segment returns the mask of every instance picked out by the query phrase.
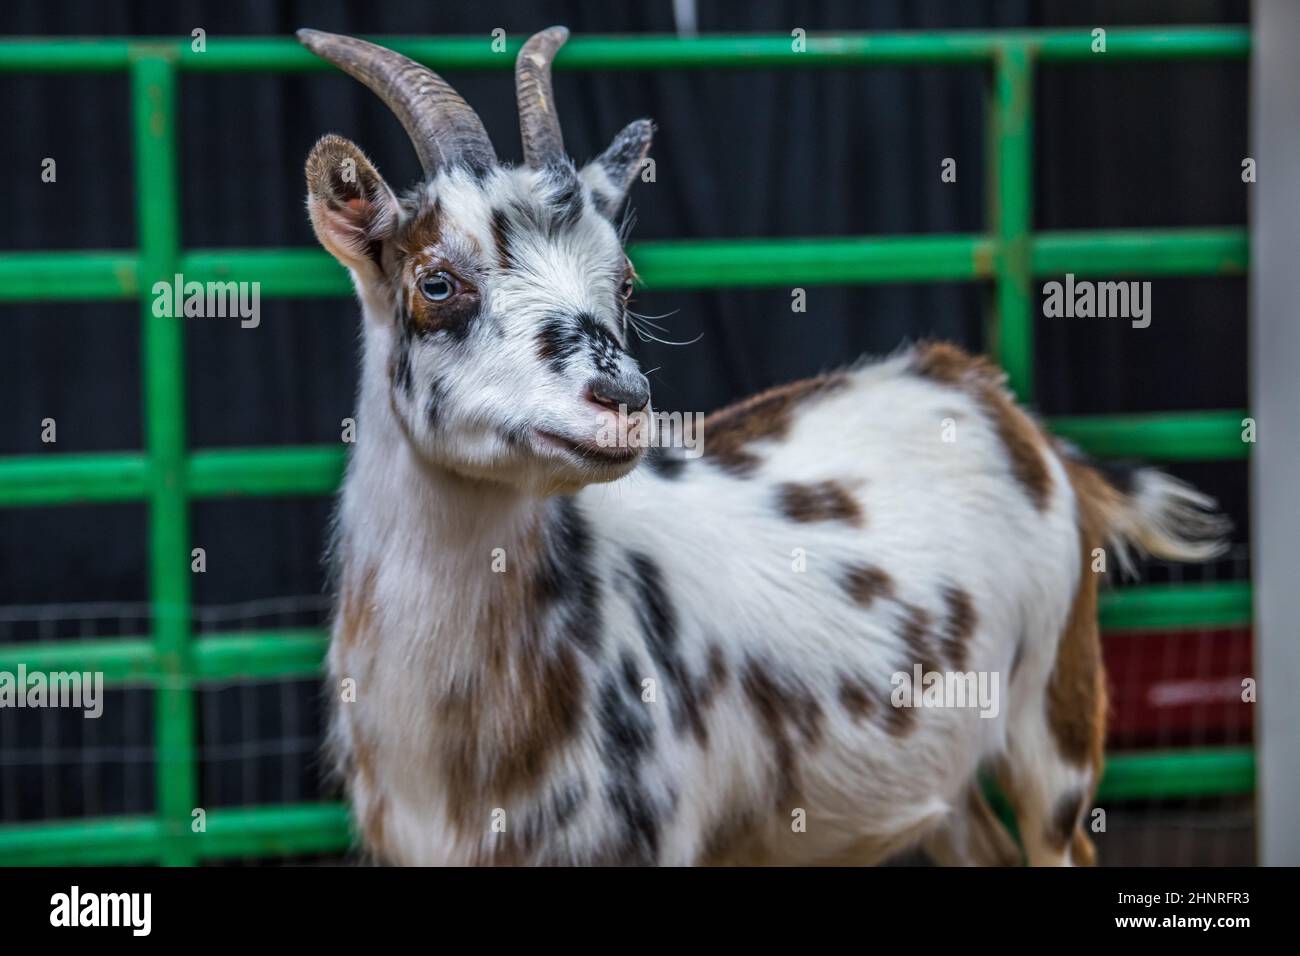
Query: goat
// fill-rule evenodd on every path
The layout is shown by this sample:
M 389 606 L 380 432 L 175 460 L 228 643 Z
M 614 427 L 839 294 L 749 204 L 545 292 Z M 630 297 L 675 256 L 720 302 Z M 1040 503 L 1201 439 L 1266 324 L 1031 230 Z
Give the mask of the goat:
M 338 505 L 332 548 L 338 598 L 327 664 L 334 707 L 330 736 L 364 847 L 379 861 L 400 864 L 869 864 L 920 846 L 941 864 L 1014 863 L 1020 853 L 981 795 L 980 772 L 992 771 L 1012 804 L 1029 864 L 1089 864 L 1094 852 L 1081 822 L 1101 771 L 1106 704 L 1097 619 L 1096 548 L 1198 561 L 1219 553 L 1225 525 L 1211 499 L 1150 468 L 1114 478 L 1053 437 L 1013 401 L 997 368 L 948 344 L 923 343 L 884 359 L 770 390 L 706 418 L 701 458 L 594 437 L 613 419 L 619 437 L 650 411 L 648 382 L 626 348 L 626 310 L 634 275 L 613 220 L 650 147 L 652 123 L 637 119 L 580 171 L 564 152 L 549 68 L 568 31 L 555 26 L 526 41 L 515 68 L 525 165 L 501 165 L 477 115 L 438 74 L 391 51 L 350 37 L 300 30 L 301 42 L 375 91 L 407 129 L 426 179 L 399 199 L 357 145 L 328 134 L 306 160 L 309 217 L 321 244 L 350 272 L 364 313 L 356 438 Z M 991 707 L 955 706 L 941 691 L 969 677 L 994 685 Z

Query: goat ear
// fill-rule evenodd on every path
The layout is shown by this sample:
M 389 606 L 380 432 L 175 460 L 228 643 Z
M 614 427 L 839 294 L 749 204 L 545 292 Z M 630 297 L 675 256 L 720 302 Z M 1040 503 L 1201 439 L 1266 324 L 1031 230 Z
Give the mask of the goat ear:
M 653 123 L 647 119 L 639 119 L 629 124 L 617 135 L 606 150 L 583 168 L 580 175 L 592 192 L 600 211 L 611 219 L 622 204 L 633 181 L 640 171 L 650 147 L 654 129 Z
M 321 138 L 312 149 L 306 163 L 307 201 L 309 215 L 318 240 L 346 268 L 363 271 L 379 267 L 379 243 L 393 233 L 397 220 L 397 200 L 389 187 L 363 152 L 350 140 L 331 134 Z

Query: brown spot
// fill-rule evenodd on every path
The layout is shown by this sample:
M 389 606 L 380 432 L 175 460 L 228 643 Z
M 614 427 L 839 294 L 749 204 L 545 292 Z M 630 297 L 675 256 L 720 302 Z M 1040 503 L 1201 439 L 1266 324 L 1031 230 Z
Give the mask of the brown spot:
M 684 717 L 679 732 L 689 729 L 698 744 L 706 749 L 709 741 L 708 728 L 705 718 L 712 703 L 727 681 L 729 674 L 725 657 L 719 645 L 710 644 L 705 671 L 699 678 L 693 677 L 685 667 L 677 676 L 677 689 L 680 696 Z M 640 681 L 634 679 L 628 687 L 634 696 L 640 694 Z
M 760 460 L 748 446 L 760 440 L 783 438 L 788 432 L 796 409 L 802 404 L 831 393 L 847 384 L 847 376 L 838 373 L 800 381 L 777 387 L 715 412 L 703 421 L 704 453 L 725 470 L 737 476 L 749 476 L 759 467 Z
M 1095 848 L 1085 829 L 1081 825 L 1076 827 L 1072 836 L 1070 847 L 1071 851 L 1071 862 L 1076 866 L 1094 866 L 1096 862 L 1096 853 Z
M 798 769 L 795 754 L 795 734 L 807 746 L 814 746 L 821 740 L 823 713 L 817 701 L 805 688 L 789 679 L 784 684 L 777 680 L 763 664 L 752 659 L 747 663 L 741 679 L 741 685 L 759 717 L 764 730 L 773 744 L 777 778 L 776 803 L 781 806 L 797 788 Z
M 1005 390 L 1005 375 L 985 358 L 972 356 L 950 343 L 932 342 L 918 345 L 912 359 L 912 369 L 915 373 L 938 383 L 962 389 L 972 396 L 992 423 L 1007 454 L 1010 470 L 1039 511 L 1046 507 L 1052 491 L 1052 479 L 1045 456 L 1046 442 L 1043 432 L 1031 417 L 1013 401 Z
M 790 520 L 803 523 L 826 521 L 842 521 L 859 528 L 863 523 L 861 510 L 858 503 L 843 486 L 833 481 L 827 480 L 812 484 L 788 482 L 781 484 L 778 489 L 782 511 Z
M 436 200 L 431 206 L 427 206 L 405 223 L 395 239 L 395 246 L 401 255 L 407 257 L 419 256 L 426 253 L 441 242 L 443 218 L 440 200 Z
M 950 585 L 943 588 L 943 596 L 947 610 L 939 640 L 944 654 L 952 670 L 965 671 L 968 646 L 977 624 L 977 615 L 971 595 L 964 589 Z
M 866 682 L 860 680 L 842 676 L 839 688 L 839 698 L 841 706 L 855 720 L 869 720 L 872 716 L 878 703 L 870 694 Z
M 386 846 L 386 824 L 387 808 L 386 799 L 382 796 L 374 798 L 361 827 L 364 845 L 375 848 L 376 852 L 383 853 Z
M 783 815 L 781 806 L 762 814 L 751 811 L 738 812 L 729 806 L 720 811 L 722 818 L 712 824 L 697 856 L 696 865 L 708 867 L 759 866 L 770 865 L 774 862 L 765 835 L 776 826 L 788 831 L 790 817 Z
M 1059 797 L 1051 816 L 1045 836 L 1046 843 L 1057 849 L 1064 850 L 1070 843 L 1084 809 L 1085 796 L 1082 792 L 1075 790 L 1066 793 Z
M 894 586 L 892 578 L 876 565 L 852 565 L 844 579 L 844 586 L 851 599 L 863 608 L 869 608 L 878 599 L 891 599 L 894 594 Z
M 931 614 L 923 608 L 899 600 L 898 606 L 903 613 L 899 634 L 909 650 L 909 665 L 920 663 L 924 672 L 928 673 L 941 670 L 929 637 L 933 621 Z
M 707 708 L 725 684 L 729 675 L 727 664 L 723 651 L 717 644 L 711 644 L 709 648 L 706 673 L 697 690 L 698 699 L 702 708 Z
M 334 638 L 340 649 L 346 651 L 366 642 L 369 635 L 374 602 L 376 571 L 375 567 L 369 567 L 359 573 L 352 573 L 345 568 L 342 578 L 344 583 L 341 592 L 341 598 L 335 624 Z
M 538 661 L 520 662 L 531 671 L 514 678 L 486 680 L 483 674 L 440 706 L 447 726 L 458 728 L 443 745 L 448 771 L 447 787 L 451 797 L 453 818 L 462 826 L 469 827 L 484 808 L 506 802 L 509 797 L 534 788 L 542 778 L 552 756 L 578 730 L 584 686 L 582 671 L 576 652 L 569 645 L 561 645 L 548 656 Z
M 386 800 L 378 788 L 374 771 L 374 751 L 353 720 L 351 738 L 351 745 L 348 755 L 352 773 L 348 786 L 363 844 L 372 855 L 381 860 L 389 853 L 386 844 L 386 821 L 387 809 Z
M 883 710 L 883 717 L 885 728 L 892 736 L 899 737 L 907 736 L 916 727 L 916 709 L 909 707 L 894 706 L 892 698 Z
M 440 742 L 447 779 L 451 818 L 464 827 L 479 827 L 484 807 L 500 806 L 539 785 L 554 755 L 577 732 L 585 702 L 585 679 L 582 660 L 570 643 L 547 646 L 540 628 L 549 599 L 536 582 L 544 558 L 538 527 L 515 547 L 507 573 L 484 575 L 489 587 L 497 589 L 484 603 L 484 616 L 475 626 L 485 662 L 482 668 L 464 675 L 456 691 L 438 703 L 440 722 L 457 729 Z
M 1097 613 L 1098 577 L 1091 569 L 1090 558 L 1093 549 L 1101 546 L 1104 540 L 1108 513 L 1118 504 L 1118 493 L 1091 467 L 1066 459 L 1066 468 L 1076 495 L 1081 552 L 1080 559 L 1080 580 L 1057 649 L 1056 657 L 1048 688 L 1048 720 L 1062 757 L 1076 766 L 1091 766 L 1099 777 L 1103 754 L 1107 705 Z
M 997 367 L 983 356 L 973 356 L 957 346 L 947 342 L 919 342 L 914 351 L 911 367 L 915 373 L 939 383 L 956 387 L 964 387 L 971 383 L 991 383 L 1001 385 L 1004 376 Z

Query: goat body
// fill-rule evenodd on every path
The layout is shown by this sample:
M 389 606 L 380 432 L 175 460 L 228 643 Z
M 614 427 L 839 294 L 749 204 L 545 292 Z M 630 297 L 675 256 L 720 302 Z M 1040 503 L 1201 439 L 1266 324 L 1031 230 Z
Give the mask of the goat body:
M 836 375 L 779 389 L 707 419 L 701 461 L 656 459 L 615 483 L 591 485 L 571 497 L 540 498 L 431 470 L 405 447 L 395 423 L 364 417 L 341 511 L 342 602 L 329 661 L 335 687 L 350 676 L 367 692 L 336 708 L 335 728 L 367 844 L 383 859 L 407 863 L 528 863 L 873 862 L 922 840 L 944 861 L 1003 862 L 1014 857 L 977 793 L 979 768 L 995 766 L 1015 803 L 1031 863 L 1060 862 L 1089 853 L 1079 822 L 1099 772 L 1105 707 L 1096 618 L 1095 548 L 1120 529 L 1173 557 L 1202 557 L 1195 547 L 1159 535 L 1171 522 L 1195 525 L 1195 496 L 1155 472 L 1137 472 L 1135 498 L 1118 492 L 1093 469 L 1064 455 L 1006 396 L 990 368 L 949 346 L 934 345 Z M 1000 686 L 999 707 L 895 707 L 896 673 L 911 677 L 916 665 L 926 673 L 990 674 Z

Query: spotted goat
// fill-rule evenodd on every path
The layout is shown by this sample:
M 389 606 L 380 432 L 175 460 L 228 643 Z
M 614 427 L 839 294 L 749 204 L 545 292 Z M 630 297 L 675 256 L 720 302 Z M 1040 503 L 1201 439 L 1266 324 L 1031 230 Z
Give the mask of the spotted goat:
M 1091 863 L 1084 821 L 1101 768 L 1106 705 L 1098 634 L 1096 548 L 1196 561 L 1217 554 L 1224 529 L 1211 500 L 1155 470 L 1106 473 L 1056 441 L 1012 401 L 996 368 L 947 344 L 923 344 L 880 361 L 770 390 L 705 419 L 701 458 L 598 437 L 612 422 L 616 438 L 649 409 L 649 385 L 627 348 L 627 308 L 634 275 L 614 219 L 649 150 L 653 124 L 637 119 L 581 170 L 564 153 L 549 68 L 568 31 L 553 27 L 530 38 L 517 57 L 516 84 L 525 165 L 500 164 L 477 115 L 441 77 L 392 51 L 353 38 L 301 30 L 302 43 L 376 92 L 408 131 L 426 178 L 399 198 L 357 146 L 333 134 L 319 140 L 306 163 L 309 215 L 320 242 L 351 273 L 364 315 L 356 437 L 341 496 L 332 548 L 338 598 L 328 659 L 334 749 L 364 847 L 378 861 L 400 864 L 871 864 L 916 847 L 943 864 L 1014 863 L 1021 854 L 981 795 L 981 775 L 992 773 L 1013 807 L 1029 864 Z M 1000 683 L 1000 707 L 905 706 L 919 665 L 921 677 L 990 677 Z

